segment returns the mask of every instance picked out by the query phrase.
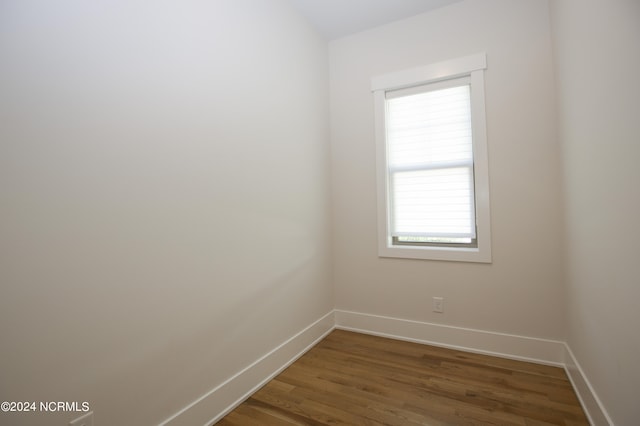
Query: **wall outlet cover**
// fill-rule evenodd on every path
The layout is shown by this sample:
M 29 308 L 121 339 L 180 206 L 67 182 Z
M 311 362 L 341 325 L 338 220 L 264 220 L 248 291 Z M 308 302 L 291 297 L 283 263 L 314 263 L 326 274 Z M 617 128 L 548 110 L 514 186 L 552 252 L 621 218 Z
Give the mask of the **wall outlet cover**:
M 444 298 L 442 297 L 433 297 L 433 311 L 437 313 L 443 313 L 444 309 Z

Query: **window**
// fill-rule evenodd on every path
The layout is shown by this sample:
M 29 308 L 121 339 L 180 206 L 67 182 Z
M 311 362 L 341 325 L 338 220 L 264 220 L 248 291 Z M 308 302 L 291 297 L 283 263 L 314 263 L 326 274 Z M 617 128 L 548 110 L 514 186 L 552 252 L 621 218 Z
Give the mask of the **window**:
M 487 60 L 484 54 L 472 56 L 376 77 L 372 80 L 376 109 L 376 133 L 378 162 L 379 252 L 380 257 L 394 257 L 481 262 L 491 262 L 488 173 L 484 104 L 484 86 L 483 75 Z

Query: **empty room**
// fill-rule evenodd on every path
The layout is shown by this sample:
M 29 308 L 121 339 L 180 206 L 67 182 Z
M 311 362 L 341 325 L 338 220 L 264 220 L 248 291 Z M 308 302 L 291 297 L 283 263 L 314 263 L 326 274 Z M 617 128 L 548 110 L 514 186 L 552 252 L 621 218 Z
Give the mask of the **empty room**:
M 0 0 L 0 424 L 9 426 L 280 425 L 558 425 L 631 426 L 640 424 L 640 277 L 640 166 L 640 1 L 628 0 Z

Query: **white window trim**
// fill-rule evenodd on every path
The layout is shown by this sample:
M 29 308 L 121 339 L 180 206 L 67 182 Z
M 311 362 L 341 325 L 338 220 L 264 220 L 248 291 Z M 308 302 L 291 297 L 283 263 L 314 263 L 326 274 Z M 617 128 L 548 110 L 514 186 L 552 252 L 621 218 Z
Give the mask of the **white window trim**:
M 486 67 L 486 53 L 478 54 L 374 77 L 371 82 L 375 106 L 378 206 L 378 252 L 380 257 L 457 261 L 491 263 L 490 199 L 489 193 L 488 161 L 484 85 L 484 71 Z M 385 117 L 385 93 L 389 91 L 437 82 L 469 75 L 471 82 L 472 93 L 471 100 L 475 190 L 477 234 L 478 248 L 458 247 L 408 246 L 392 245 L 389 229 L 389 198 Z

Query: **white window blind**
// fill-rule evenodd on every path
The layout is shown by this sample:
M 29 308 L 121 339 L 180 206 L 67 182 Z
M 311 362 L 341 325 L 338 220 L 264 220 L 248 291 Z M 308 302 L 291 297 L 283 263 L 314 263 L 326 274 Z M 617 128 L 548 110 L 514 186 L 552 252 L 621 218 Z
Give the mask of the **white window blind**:
M 392 237 L 462 238 L 475 240 L 476 234 L 471 106 L 470 78 L 460 78 L 417 87 L 386 92 L 386 133 L 388 162 L 390 231 Z

